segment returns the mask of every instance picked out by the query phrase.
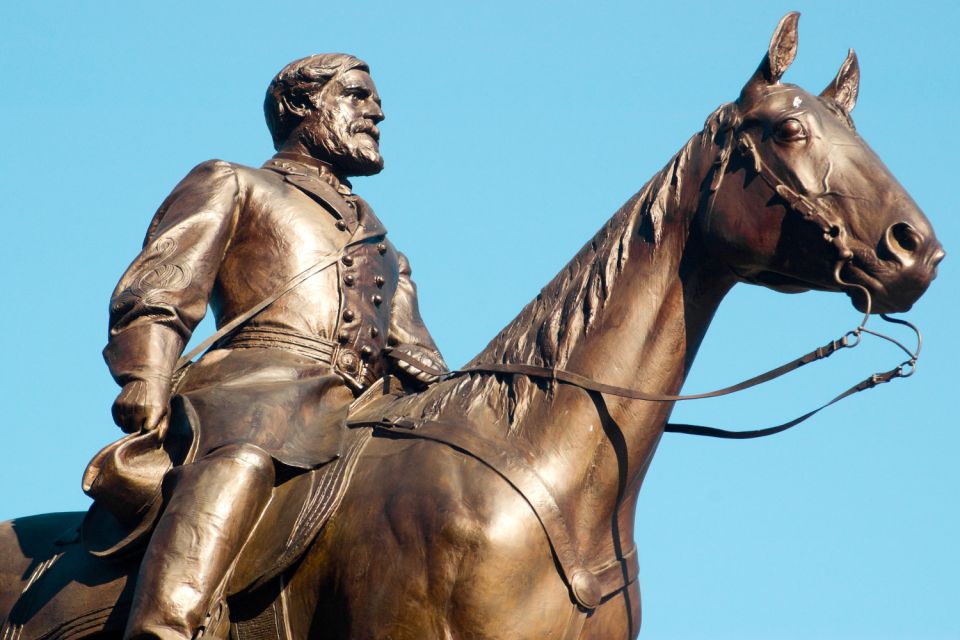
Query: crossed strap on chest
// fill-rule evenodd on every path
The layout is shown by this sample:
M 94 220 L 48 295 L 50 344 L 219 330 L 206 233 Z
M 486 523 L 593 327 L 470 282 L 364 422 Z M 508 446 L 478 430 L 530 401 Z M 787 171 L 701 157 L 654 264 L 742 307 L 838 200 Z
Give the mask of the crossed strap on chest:
M 229 335 L 281 297 L 295 288 L 308 279 L 335 264 L 345 256 L 355 253 L 366 242 L 383 236 L 384 232 L 379 231 L 368 233 L 352 238 L 339 251 L 326 254 L 311 266 L 297 274 L 267 297 L 224 325 L 179 359 L 175 367 L 175 377 L 189 366 L 197 356 Z

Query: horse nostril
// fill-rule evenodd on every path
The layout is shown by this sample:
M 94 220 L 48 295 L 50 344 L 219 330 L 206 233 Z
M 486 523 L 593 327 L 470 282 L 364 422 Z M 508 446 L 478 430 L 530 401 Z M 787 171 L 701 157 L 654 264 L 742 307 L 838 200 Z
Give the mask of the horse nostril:
M 919 249 L 922 243 L 922 237 L 909 224 L 903 222 L 892 225 L 888 230 L 888 237 L 894 241 L 889 243 L 890 248 L 894 250 L 900 249 L 908 253 L 914 253 Z

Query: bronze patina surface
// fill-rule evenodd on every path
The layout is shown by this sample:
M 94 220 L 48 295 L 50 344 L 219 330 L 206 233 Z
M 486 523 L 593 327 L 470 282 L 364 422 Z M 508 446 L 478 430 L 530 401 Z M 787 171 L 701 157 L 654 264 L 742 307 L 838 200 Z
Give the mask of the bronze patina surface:
M 219 408 L 186 416 L 166 407 L 183 341 L 208 300 L 223 325 L 361 229 L 380 232 L 367 206 L 344 191 L 342 177 L 372 168 L 316 144 L 309 127 L 346 108 L 310 103 L 298 143 L 260 171 L 214 162 L 199 166 L 164 204 L 144 250 L 116 290 L 107 360 L 124 388 L 114 412 L 120 425 L 144 438 L 190 433 L 192 448 L 169 475 L 161 514 L 137 577 L 138 558 L 96 558 L 76 540 L 77 514 L 36 515 L 0 529 L 0 609 L 5 615 L 3 633 L 12 637 L 78 637 L 92 634 L 165 637 L 223 636 L 229 629 L 215 622 L 223 585 L 251 525 L 277 487 L 307 476 L 340 452 L 345 403 L 389 370 L 407 377 L 410 384 L 433 382 L 443 363 L 418 318 L 405 264 L 386 241 L 374 239 L 334 277 L 330 270 L 247 322 L 176 382 L 183 406 Z M 353 434 L 374 429 L 337 513 L 298 564 L 265 590 L 234 596 L 229 615 L 270 622 L 261 638 L 633 638 L 639 633 L 640 613 L 633 531 L 637 495 L 672 408 L 669 403 L 638 402 L 536 377 L 475 371 L 409 394 L 374 395 L 353 417 Z M 470 364 L 557 367 L 609 385 L 676 395 L 720 301 L 737 281 L 789 292 L 813 289 L 847 293 L 858 308 L 884 312 L 906 310 L 926 291 L 944 254 L 927 219 L 854 130 L 851 118 L 860 80 L 853 53 L 819 96 L 780 81 L 796 52 L 798 15 L 790 14 L 779 23 L 764 59 L 737 99 L 710 113 L 705 124 Z M 365 70 L 351 69 L 366 98 L 351 94 L 335 73 L 330 92 L 370 110 L 356 125 L 357 147 L 374 157 L 379 106 Z M 298 222 L 293 248 L 308 254 L 294 265 L 278 219 Z M 397 341 L 402 357 L 384 360 L 373 330 Z M 329 224 L 320 230 L 296 215 L 308 207 Z M 342 195 L 346 206 L 331 205 L 321 182 Z M 175 292 L 166 303 L 147 294 L 152 288 Z M 357 321 L 368 333 L 340 333 Z M 294 444 L 309 427 L 317 429 L 302 446 Z M 244 229 L 245 212 L 263 225 Z M 167 234 L 175 243 L 150 244 Z M 267 395 L 278 384 L 286 395 Z M 232 627 L 239 638 L 251 627 Z

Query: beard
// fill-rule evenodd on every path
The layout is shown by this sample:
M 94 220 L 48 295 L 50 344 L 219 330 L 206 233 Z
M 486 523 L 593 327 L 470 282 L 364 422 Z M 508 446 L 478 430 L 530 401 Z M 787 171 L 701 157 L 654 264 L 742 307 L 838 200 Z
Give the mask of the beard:
M 384 162 L 379 150 L 378 138 L 379 132 L 373 122 L 364 119 L 346 120 L 340 114 L 321 113 L 315 125 L 305 131 L 304 141 L 314 156 L 331 164 L 337 172 L 345 176 L 369 176 L 379 173 L 383 168 Z

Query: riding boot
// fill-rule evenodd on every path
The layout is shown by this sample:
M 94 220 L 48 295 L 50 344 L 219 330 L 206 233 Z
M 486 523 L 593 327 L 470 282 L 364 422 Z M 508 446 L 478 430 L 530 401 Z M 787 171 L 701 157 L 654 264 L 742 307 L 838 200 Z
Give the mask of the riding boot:
M 267 453 L 252 444 L 224 446 L 194 463 L 170 471 L 172 491 L 143 557 L 125 633 L 124 639 L 189 640 L 200 637 L 226 637 L 227 625 L 214 614 L 223 610 L 224 591 L 235 561 L 268 501 L 274 484 L 275 472 L 273 461 Z

